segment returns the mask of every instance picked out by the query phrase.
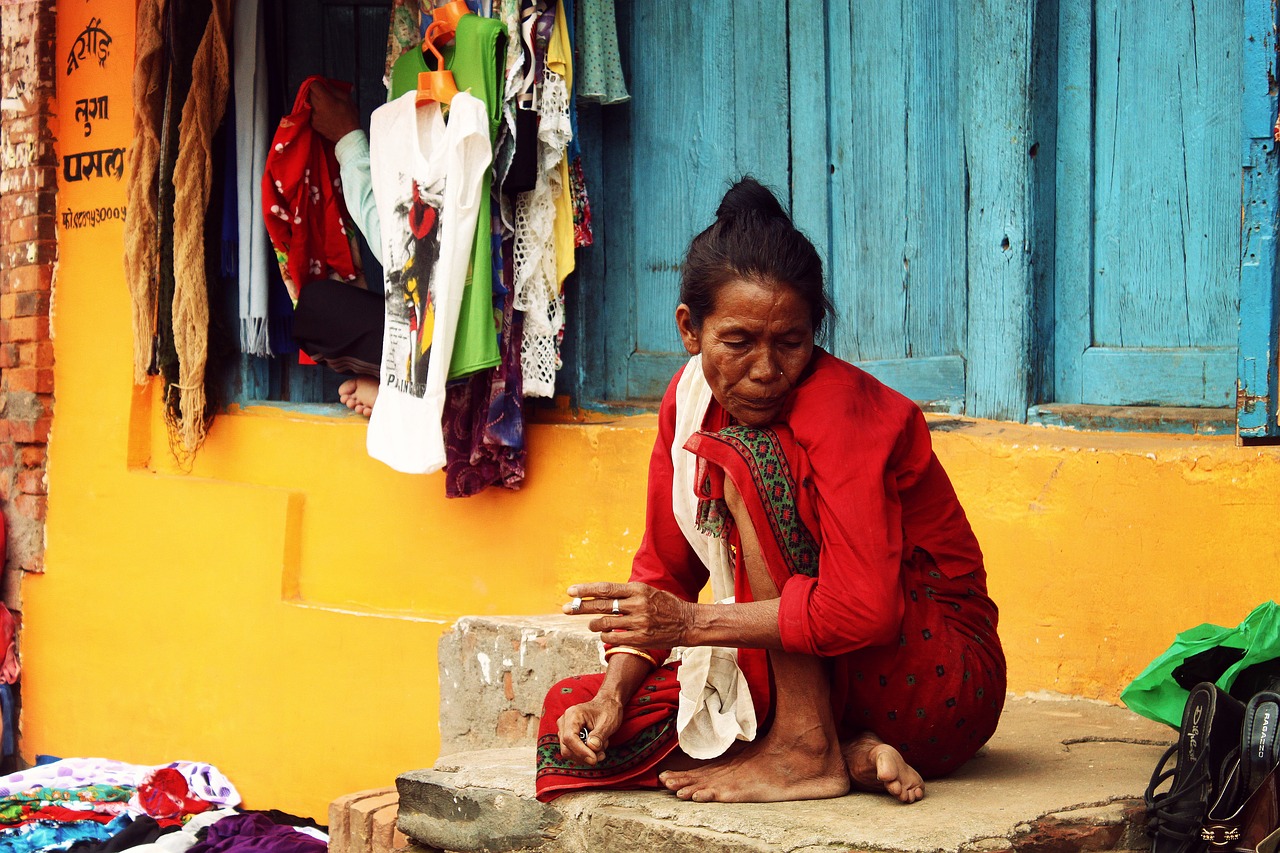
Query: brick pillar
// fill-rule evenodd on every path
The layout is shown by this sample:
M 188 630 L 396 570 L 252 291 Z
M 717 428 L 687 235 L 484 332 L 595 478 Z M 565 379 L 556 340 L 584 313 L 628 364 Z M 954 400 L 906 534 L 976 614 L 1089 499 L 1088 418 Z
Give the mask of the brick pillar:
M 47 448 L 53 405 L 53 346 L 50 334 L 50 310 L 54 264 L 57 254 L 55 226 L 56 161 L 51 121 L 54 109 L 55 4 L 50 0 L 0 0 L 0 297 L 0 496 L 7 528 L 7 553 L 4 560 L 3 597 L 9 608 L 20 611 L 19 580 L 23 571 L 41 571 L 43 567 Z

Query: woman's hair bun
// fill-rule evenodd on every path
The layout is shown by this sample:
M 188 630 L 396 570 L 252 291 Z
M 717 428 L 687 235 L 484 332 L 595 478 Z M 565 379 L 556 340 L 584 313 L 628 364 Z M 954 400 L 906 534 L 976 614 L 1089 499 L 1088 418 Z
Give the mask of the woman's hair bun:
M 752 215 L 765 219 L 781 219 L 791 221 L 776 198 L 770 190 L 749 175 L 743 177 L 730 188 L 723 198 L 716 212 L 717 220 L 732 220 Z

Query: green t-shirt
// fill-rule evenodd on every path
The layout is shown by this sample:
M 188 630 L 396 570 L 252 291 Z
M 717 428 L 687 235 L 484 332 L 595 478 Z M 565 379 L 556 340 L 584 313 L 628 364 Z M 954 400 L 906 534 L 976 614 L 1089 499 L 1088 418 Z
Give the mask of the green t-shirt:
M 481 190 L 481 199 L 466 286 L 464 291 L 448 378 L 455 379 L 499 365 L 498 330 L 499 315 L 494 306 L 492 283 L 491 205 L 490 201 L 492 169 L 486 171 Z M 466 91 L 483 102 L 489 117 L 491 144 L 496 138 L 502 115 L 502 87 L 505 75 L 505 47 L 506 27 L 501 21 L 470 14 L 460 17 L 454 43 L 441 49 L 446 68 L 452 72 L 459 91 Z M 431 70 L 422 49 L 413 49 L 402 55 L 393 65 L 391 99 L 416 88 L 418 73 Z

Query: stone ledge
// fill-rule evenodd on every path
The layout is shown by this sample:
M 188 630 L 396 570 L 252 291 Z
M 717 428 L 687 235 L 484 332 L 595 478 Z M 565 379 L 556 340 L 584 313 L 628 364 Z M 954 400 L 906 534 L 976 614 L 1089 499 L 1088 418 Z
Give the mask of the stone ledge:
M 1174 736 L 1169 729 L 1115 707 L 1087 701 L 1010 698 L 998 732 L 987 749 L 951 778 L 929 782 L 927 799 L 908 808 L 884 796 L 853 794 L 833 800 L 768 804 L 698 804 L 682 802 L 663 792 L 612 792 L 565 795 L 547 806 L 533 800 L 533 755 L 529 748 L 495 749 L 444 756 L 433 770 L 403 774 L 399 779 L 401 831 L 425 847 L 461 851 L 541 850 L 547 853 L 601 853 L 634 849 L 722 851 L 865 851 L 869 853 L 993 853 L 1006 850 L 1023 853 L 1144 849 L 1139 799 L 1160 754 Z
M 560 615 L 516 616 L 464 617 L 440 638 L 439 653 L 441 754 L 504 747 L 533 747 L 545 695 L 553 683 L 569 675 L 603 671 L 603 647 L 597 635 L 586 630 L 586 620 Z

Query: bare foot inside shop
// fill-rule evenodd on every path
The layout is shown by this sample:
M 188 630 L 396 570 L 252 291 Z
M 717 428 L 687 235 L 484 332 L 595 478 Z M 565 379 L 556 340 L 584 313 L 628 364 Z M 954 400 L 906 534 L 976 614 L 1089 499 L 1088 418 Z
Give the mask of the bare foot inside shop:
M 897 798 L 904 803 L 913 803 L 924 797 L 923 777 L 907 763 L 899 751 L 885 743 L 873 733 L 866 732 L 841 746 L 852 784 L 858 789 L 870 791 L 883 791 Z
M 340 385 L 338 390 L 340 402 L 353 411 L 366 417 L 371 415 L 379 390 L 379 384 L 377 378 L 365 376 L 360 376 L 346 381 Z

